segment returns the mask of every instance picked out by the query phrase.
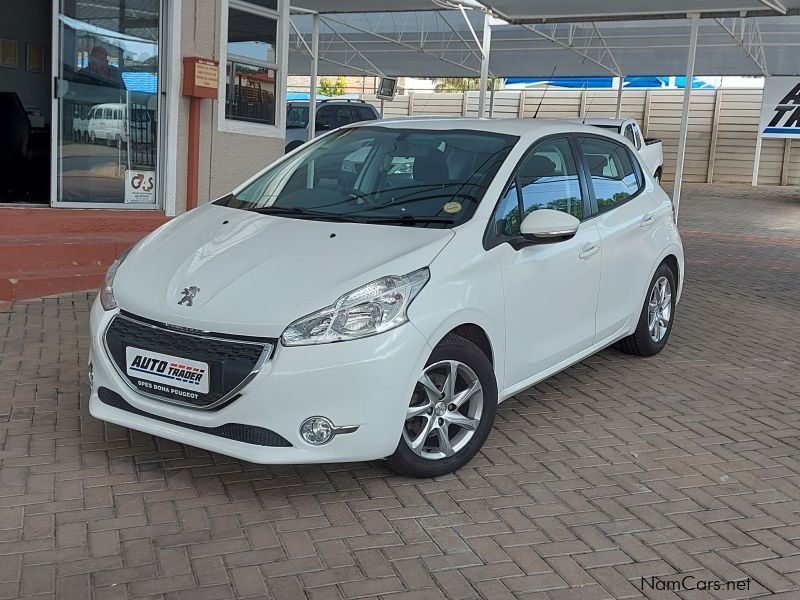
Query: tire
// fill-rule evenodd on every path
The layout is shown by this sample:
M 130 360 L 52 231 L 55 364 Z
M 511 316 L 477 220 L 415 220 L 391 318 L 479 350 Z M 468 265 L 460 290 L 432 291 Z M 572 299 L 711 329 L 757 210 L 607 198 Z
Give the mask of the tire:
M 485 441 L 492 427 L 497 407 L 497 387 L 492 365 L 483 352 L 472 341 L 449 333 L 436 347 L 427 362 L 420 380 L 427 374 L 427 380 L 435 390 L 418 382 L 408 406 L 408 414 L 414 409 L 422 412 L 405 420 L 397 449 L 386 461 L 392 469 L 403 475 L 424 478 L 441 476 L 459 469 L 474 457 Z M 453 410 L 454 403 L 446 404 L 445 387 L 452 374 L 455 363 L 455 394 L 451 396 L 458 402 L 461 396 L 463 404 Z M 471 394 L 464 394 L 476 381 L 481 386 Z M 441 432 L 446 432 L 448 440 L 443 450 Z M 446 420 L 454 419 L 442 429 L 438 428 Z M 412 449 L 413 442 L 418 442 L 416 451 Z M 448 446 L 453 454 L 445 453 Z
M 676 275 L 667 263 L 663 262 L 659 266 L 650 282 L 638 323 L 634 333 L 616 342 L 614 347 L 627 354 L 643 356 L 652 356 L 659 353 L 665 346 L 669 338 L 674 320 L 677 285 L 676 280 Z M 662 288 L 669 296 L 668 301 L 664 296 L 657 304 L 656 312 L 653 316 L 656 325 L 655 330 L 651 329 L 652 300 L 659 298 Z M 669 306 L 669 312 L 665 319 L 664 309 Z M 666 288 L 662 285 L 665 280 L 667 284 Z
M 286 155 L 290 152 L 291 152 L 303 144 L 303 142 L 296 140 L 286 145 L 285 150 Z
M 662 172 L 659 168 L 654 175 L 654 178 L 656 182 L 659 186 L 661 185 L 662 177 Z

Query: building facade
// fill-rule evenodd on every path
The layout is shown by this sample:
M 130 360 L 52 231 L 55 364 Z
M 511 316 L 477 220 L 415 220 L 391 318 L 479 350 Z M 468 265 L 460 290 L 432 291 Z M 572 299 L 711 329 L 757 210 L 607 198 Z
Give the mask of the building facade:
M 11 0 L 0 5 L 0 100 L 0 132 L 25 134 L 27 143 L 6 150 L 4 180 L 10 182 L 0 190 L 0 203 L 34 203 L 61 208 L 151 209 L 174 215 L 222 195 L 281 155 L 284 145 L 289 0 Z M 214 73 L 216 97 L 199 101 L 199 118 L 190 119 L 190 99 L 183 95 L 183 57 L 197 57 L 219 64 Z M 193 176 L 197 182 L 196 198 L 187 198 L 187 180 Z M 191 143 L 197 144 L 195 165 L 191 159 Z

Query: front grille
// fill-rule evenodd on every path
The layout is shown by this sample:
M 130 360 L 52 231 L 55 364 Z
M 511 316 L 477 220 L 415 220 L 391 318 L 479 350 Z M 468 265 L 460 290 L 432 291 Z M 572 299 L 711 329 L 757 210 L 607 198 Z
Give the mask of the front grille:
M 105 404 L 118 409 L 180 427 L 227 439 L 255 445 L 270 447 L 293 447 L 290 442 L 275 432 L 265 428 L 239 423 L 229 423 L 215 427 L 205 427 L 181 422 L 149 413 L 131 405 L 119 394 L 105 387 L 100 387 L 98 391 L 99 399 Z
M 222 337 L 218 334 L 192 333 L 179 330 L 122 312 L 112 320 L 105 333 L 105 341 L 108 352 L 120 373 L 137 391 L 152 397 L 174 403 L 201 409 L 219 408 L 234 398 L 258 370 L 274 349 L 275 340 L 254 338 Z M 156 385 L 143 376 L 128 375 L 126 351 L 128 347 L 208 363 L 208 393 L 187 391 L 168 382 Z

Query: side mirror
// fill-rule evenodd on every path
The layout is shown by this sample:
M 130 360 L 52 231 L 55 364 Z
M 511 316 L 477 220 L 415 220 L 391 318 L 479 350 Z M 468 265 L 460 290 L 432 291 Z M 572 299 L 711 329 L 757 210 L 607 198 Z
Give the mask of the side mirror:
M 522 222 L 520 228 L 521 236 L 526 242 L 537 244 L 558 242 L 569 239 L 575 235 L 580 225 L 580 221 L 575 217 L 567 213 L 551 209 L 541 209 L 529 213 Z

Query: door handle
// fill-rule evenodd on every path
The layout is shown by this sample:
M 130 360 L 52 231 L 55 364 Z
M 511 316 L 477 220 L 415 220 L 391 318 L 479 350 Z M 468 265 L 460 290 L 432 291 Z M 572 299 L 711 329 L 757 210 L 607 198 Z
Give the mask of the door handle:
M 655 218 L 650 214 L 646 214 L 642 219 L 640 223 L 640 227 L 645 228 L 645 229 L 651 226 L 655 222 Z
M 600 250 L 600 246 L 598 244 L 588 243 L 582 248 L 582 250 L 579 254 L 579 258 L 584 260 L 589 258 Z

